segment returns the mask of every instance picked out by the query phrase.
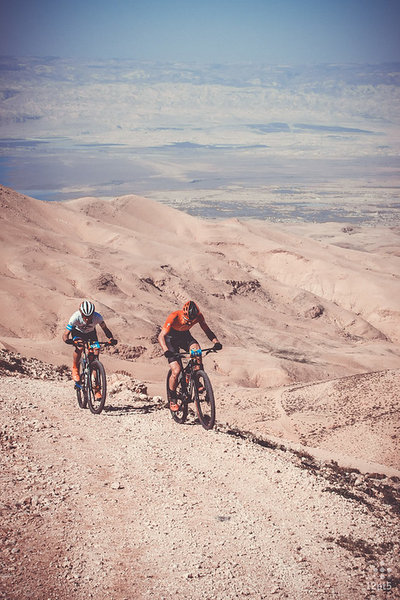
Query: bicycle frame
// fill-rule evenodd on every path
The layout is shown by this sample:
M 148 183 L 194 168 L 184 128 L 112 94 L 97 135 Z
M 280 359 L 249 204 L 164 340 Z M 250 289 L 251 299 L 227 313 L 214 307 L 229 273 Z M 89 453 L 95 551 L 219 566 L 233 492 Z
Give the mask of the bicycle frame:
M 210 429 L 214 426 L 215 420 L 215 401 L 211 383 L 208 376 L 202 366 L 201 357 L 211 352 L 215 352 L 214 348 L 208 348 L 203 350 L 199 349 L 188 352 L 177 352 L 175 356 L 181 367 L 177 385 L 178 411 L 171 410 L 171 414 L 174 420 L 179 423 L 184 423 L 188 414 L 188 405 L 194 402 L 200 422 L 205 429 Z M 170 370 L 167 376 L 167 397 L 169 397 L 169 380 L 173 371 Z M 182 358 L 189 356 L 187 363 L 183 364 Z
M 96 341 L 82 340 L 82 343 L 76 343 L 76 345 L 82 346 L 81 362 L 82 366 L 81 381 L 81 385 L 83 382 L 83 386 L 78 384 L 76 381 L 75 387 L 77 387 L 80 389 L 85 389 L 86 381 L 89 380 L 89 385 L 91 385 L 90 378 L 87 377 L 89 364 L 94 357 L 98 358 L 98 354 L 99 353 L 95 354 L 94 350 L 100 350 L 102 345 L 109 345 L 108 342 L 100 342 Z
M 104 367 L 99 359 L 99 352 L 102 346 L 108 346 L 110 342 L 103 342 L 84 340 L 78 338 L 73 341 L 81 350 L 81 356 L 80 360 L 81 368 L 81 372 L 80 381 L 75 383 L 75 387 L 79 406 L 84 409 L 88 404 L 92 413 L 99 414 L 103 409 L 106 397 L 106 376 Z
M 186 391 L 188 396 L 188 402 L 193 402 L 192 395 L 193 378 L 192 380 L 193 372 L 202 368 L 197 359 L 202 357 L 204 353 L 205 356 L 211 352 L 217 352 L 212 348 L 208 348 L 203 350 L 201 349 L 196 350 L 192 350 L 189 352 L 180 352 L 176 354 L 181 367 L 181 372 L 183 387 Z M 189 360 L 187 361 L 186 365 L 183 365 L 182 358 L 190 356 Z M 187 380 L 186 375 L 189 375 L 189 381 Z

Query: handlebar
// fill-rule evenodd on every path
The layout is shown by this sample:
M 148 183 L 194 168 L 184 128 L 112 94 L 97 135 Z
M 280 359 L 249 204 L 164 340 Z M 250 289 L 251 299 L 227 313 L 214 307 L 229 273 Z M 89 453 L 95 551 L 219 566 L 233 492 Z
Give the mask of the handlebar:
M 71 345 L 84 347 L 83 346 L 86 344 L 88 348 L 93 350 L 96 349 L 100 349 L 101 346 L 113 346 L 117 344 L 117 340 L 100 341 L 84 340 L 81 338 L 75 338 L 73 339 L 66 339 L 66 343 Z
M 90 342 L 92 341 L 87 341 L 87 346 L 88 344 L 89 349 L 98 349 L 102 346 L 110 346 L 115 345 L 108 341 L 102 342 L 98 341 Z
M 209 348 L 195 350 L 191 350 L 190 352 L 181 352 L 175 353 L 175 356 L 190 356 L 191 358 L 195 358 L 203 355 L 203 354 L 207 355 L 212 352 L 216 352 L 219 350 L 217 350 L 213 347 Z

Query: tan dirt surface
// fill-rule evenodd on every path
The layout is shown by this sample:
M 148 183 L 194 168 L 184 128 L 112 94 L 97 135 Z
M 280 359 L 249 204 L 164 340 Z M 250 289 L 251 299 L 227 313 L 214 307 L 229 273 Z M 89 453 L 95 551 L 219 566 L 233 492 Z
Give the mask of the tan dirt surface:
M 192 414 L 185 425 L 175 424 L 161 398 L 130 392 L 127 376 L 110 375 L 110 393 L 104 412 L 99 416 L 78 408 L 72 383 L 53 367 L 18 358 L 3 352 L 0 397 L 2 459 L 1 482 L 1 562 L 0 597 L 5 600 L 161 599 L 206 600 L 288 598 L 298 600 L 339 598 L 343 599 L 399 598 L 399 572 L 396 560 L 399 548 L 399 477 L 342 468 L 268 440 L 261 440 L 220 422 L 214 431 L 206 432 Z

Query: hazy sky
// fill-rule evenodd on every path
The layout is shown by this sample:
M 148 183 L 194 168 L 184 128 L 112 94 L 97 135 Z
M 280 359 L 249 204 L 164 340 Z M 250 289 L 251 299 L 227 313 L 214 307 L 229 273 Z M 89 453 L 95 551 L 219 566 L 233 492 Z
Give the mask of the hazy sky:
M 227 62 L 250 61 L 270 63 L 368 62 L 372 63 L 400 61 L 399 27 L 400 19 L 400 0 L 67 0 L 2 0 L 0 6 L 0 55 L 77 57 L 84 58 L 120 58 L 192 62 Z

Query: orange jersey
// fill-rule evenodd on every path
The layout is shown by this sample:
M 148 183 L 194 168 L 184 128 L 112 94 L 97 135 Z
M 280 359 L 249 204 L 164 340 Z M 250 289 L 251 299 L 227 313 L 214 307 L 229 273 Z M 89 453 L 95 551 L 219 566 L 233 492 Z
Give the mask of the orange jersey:
M 164 325 L 164 330 L 165 328 L 169 334 L 171 329 L 178 331 L 187 331 L 196 324 L 199 323 L 204 322 L 204 316 L 200 313 L 196 318 L 191 321 L 187 321 L 184 317 L 183 310 L 178 310 L 173 312 L 168 316 Z
M 171 313 L 167 318 L 163 328 L 169 334 L 173 333 L 173 331 L 178 331 L 180 332 L 187 331 L 196 324 L 198 323 L 206 334 L 208 336 L 213 335 L 206 323 L 203 315 L 200 312 L 197 317 L 190 321 L 185 320 L 183 313 L 183 310 L 178 310 Z

